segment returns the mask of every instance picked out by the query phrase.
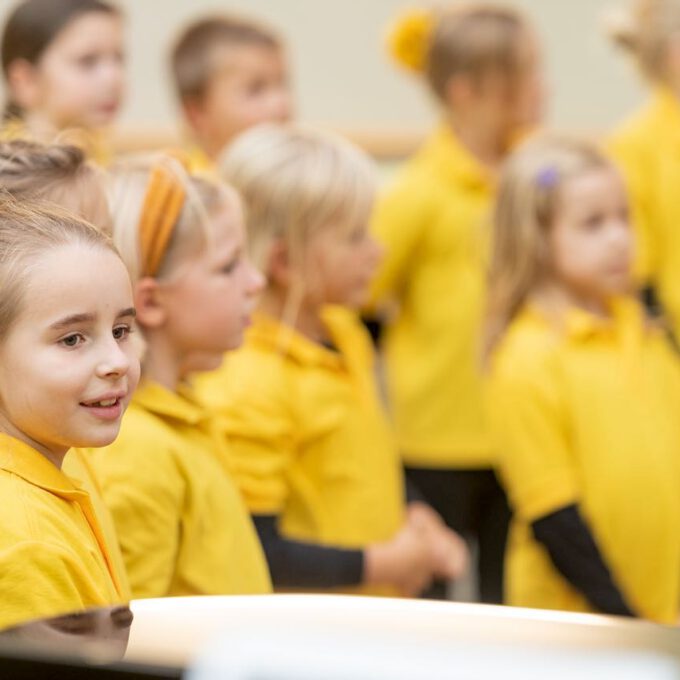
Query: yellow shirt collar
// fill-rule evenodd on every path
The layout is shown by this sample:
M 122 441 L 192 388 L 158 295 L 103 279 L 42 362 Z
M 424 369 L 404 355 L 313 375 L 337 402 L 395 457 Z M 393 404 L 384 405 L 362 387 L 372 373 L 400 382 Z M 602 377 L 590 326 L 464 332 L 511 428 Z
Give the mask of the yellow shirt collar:
M 157 383 L 144 380 L 133 395 L 132 403 L 162 417 L 177 420 L 190 425 L 197 425 L 209 417 L 204 408 L 197 403 L 193 398 L 192 392 L 189 386 L 181 386 L 176 393 Z
M 326 347 L 305 337 L 293 328 L 268 315 L 258 312 L 254 316 L 254 322 L 248 333 L 248 341 L 277 351 L 302 365 L 323 365 L 331 368 L 338 369 L 344 365 L 341 353 Z M 328 330 L 332 340 L 336 342 L 334 331 L 334 307 L 328 307 L 322 311 L 322 319 Z
M 449 125 L 442 123 L 426 141 L 421 151 L 422 157 L 437 168 L 438 173 L 457 185 L 462 184 L 473 188 L 489 190 L 494 186 L 494 180 L 492 174 L 462 145 Z
M 17 475 L 33 485 L 44 489 L 61 497 L 71 500 L 79 500 L 87 493 L 76 486 L 73 481 L 42 454 L 27 444 L 4 433 L 0 433 L 0 468 Z

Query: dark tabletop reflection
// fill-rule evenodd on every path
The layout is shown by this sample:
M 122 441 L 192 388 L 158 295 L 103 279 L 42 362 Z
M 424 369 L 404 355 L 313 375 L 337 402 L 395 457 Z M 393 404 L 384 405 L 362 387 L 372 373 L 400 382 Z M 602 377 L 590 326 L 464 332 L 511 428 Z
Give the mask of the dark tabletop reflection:
M 133 618 L 132 611 L 126 606 L 107 607 L 49 619 L 38 620 L 0 632 L 0 643 L 15 642 L 21 646 L 32 647 L 44 653 L 74 656 L 98 663 L 110 663 L 122 660 L 126 650 Z

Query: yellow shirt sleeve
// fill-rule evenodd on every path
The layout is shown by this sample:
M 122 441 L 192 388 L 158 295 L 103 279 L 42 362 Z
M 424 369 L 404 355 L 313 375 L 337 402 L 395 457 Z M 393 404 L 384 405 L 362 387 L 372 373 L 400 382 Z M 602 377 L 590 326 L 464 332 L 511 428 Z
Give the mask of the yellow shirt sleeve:
M 102 494 L 114 520 L 133 595 L 137 598 L 165 596 L 169 591 L 180 540 L 179 529 L 181 520 L 177 509 L 182 507 L 184 484 L 169 451 L 164 451 L 163 443 L 151 441 L 142 436 L 127 442 L 120 439 L 104 451 L 94 453 L 95 466 L 102 489 Z M 154 449 L 154 456 L 144 454 Z
M 489 384 L 488 397 L 491 424 L 499 454 L 501 475 L 516 513 L 524 521 L 531 522 L 578 500 L 579 495 L 576 469 L 568 447 L 567 434 L 559 397 L 545 366 L 532 366 L 514 361 L 507 355 L 505 365 L 496 367 L 492 372 Z
M 371 306 L 378 305 L 390 296 L 399 296 L 399 291 L 408 280 L 411 263 L 418 260 L 416 253 L 429 220 L 433 217 L 428 194 L 420 189 L 420 183 L 402 181 L 395 184 L 378 200 L 371 222 L 371 231 L 376 239 L 384 249 L 383 259 L 371 286 Z
M 39 541 L 22 541 L 0 552 L 0 590 L 2 597 L 0 608 L 0 629 L 20 625 L 39 618 L 49 618 L 77 612 L 87 608 L 111 605 L 106 593 L 101 593 L 83 567 L 79 565 L 77 557 L 64 546 L 58 546 Z

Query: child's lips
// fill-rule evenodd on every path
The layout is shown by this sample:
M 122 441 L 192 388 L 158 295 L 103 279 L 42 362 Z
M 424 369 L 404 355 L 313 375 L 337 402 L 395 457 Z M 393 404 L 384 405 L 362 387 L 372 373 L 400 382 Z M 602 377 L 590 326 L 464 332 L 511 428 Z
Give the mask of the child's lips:
M 121 417 L 123 409 L 123 401 L 125 393 L 114 395 L 108 395 L 97 400 L 92 400 L 79 403 L 85 409 L 92 415 L 102 420 L 109 421 L 116 421 Z

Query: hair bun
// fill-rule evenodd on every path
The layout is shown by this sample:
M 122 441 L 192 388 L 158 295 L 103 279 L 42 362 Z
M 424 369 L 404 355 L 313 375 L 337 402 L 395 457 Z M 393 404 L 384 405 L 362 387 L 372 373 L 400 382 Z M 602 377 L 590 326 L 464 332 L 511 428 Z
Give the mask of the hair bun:
M 423 9 L 415 8 L 402 13 L 387 30 L 386 42 L 389 54 L 400 66 L 416 73 L 423 73 L 425 69 L 427 53 L 434 23 L 434 18 L 431 12 Z

